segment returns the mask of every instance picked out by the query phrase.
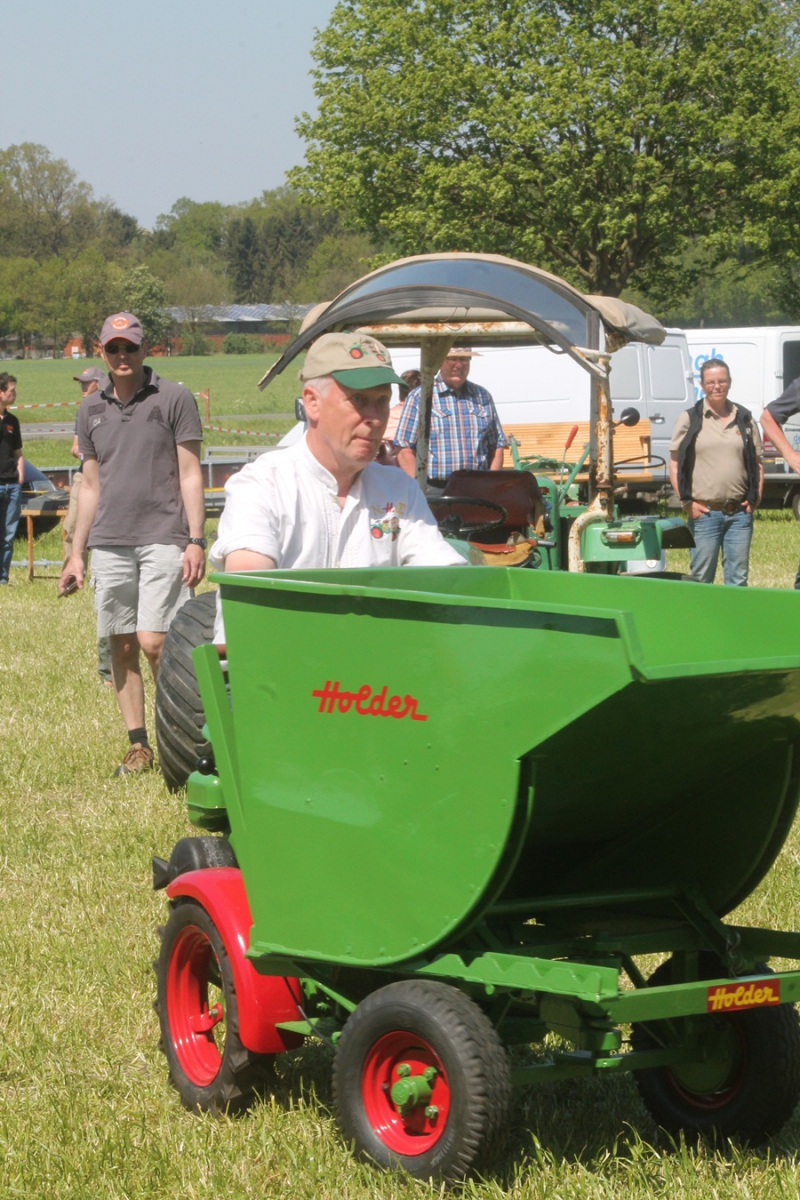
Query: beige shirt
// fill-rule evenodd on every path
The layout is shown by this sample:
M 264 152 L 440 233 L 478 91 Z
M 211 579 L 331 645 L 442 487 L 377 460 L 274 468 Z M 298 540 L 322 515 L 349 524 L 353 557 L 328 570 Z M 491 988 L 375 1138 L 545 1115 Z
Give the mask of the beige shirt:
M 740 432 L 735 422 L 737 407 L 732 402 L 730 416 L 719 418 L 704 398 L 702 425 L 695 442 L 695 461 L 692 477 L 692 497 L 697 500 L 718 503 L 744 500 L 747 492 L 747 476 Z M 676 420 L 670 446 L 671 452 L 677 454 L 689 427 L 689 411 L 684 411 Z M 763 456 L 761 439 L 756 421 L 751 426 L 757 458 L 761 461 Z

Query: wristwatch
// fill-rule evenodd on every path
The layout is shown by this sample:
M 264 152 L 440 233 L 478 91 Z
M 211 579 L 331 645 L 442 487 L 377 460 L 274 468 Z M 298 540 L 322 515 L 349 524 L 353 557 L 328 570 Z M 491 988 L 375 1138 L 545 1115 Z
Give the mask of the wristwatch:
M 207 550 L 207 541 L 205 537 L 190 537 L 187 539 L 188 544 L 199 545 L 203 550 Z

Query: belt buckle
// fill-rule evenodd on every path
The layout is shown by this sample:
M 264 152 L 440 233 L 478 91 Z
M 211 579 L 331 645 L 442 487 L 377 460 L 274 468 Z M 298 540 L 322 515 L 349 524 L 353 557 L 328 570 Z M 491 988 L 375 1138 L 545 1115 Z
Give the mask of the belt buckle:
M 729 500 L 722 505 L 722 510 L 725 515 L 732 515 L 742 506 L 738 501 Z

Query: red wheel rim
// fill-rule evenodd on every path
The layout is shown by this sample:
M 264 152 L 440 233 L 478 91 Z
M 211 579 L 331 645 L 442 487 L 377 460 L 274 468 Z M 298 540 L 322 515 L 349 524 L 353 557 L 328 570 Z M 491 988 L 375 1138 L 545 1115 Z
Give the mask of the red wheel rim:
M 747 1059 L 747 1044 L 735 1019 L 722 1018 L 729 1021 L 735 1035 L 738 1062 L 735 1066 L 735 1072 L 731 1072 L 733 1078 L 722 1087 L 711 1092 L 701 1092 L 693 1090 L 680 1081 L 673 1070 L 667 1070 L 667 1077 L 674 1092 L 688 1105 L 701 1112 L 715 1112 L 727 1106 L 740 1090 L 746 1077 Z
M 362 1097 L 366 1116 L 373 1130 L 390 1151 L 405 1156 L 416 1156 L 426 1153 L 441 1137 L 446 1127 L 450 1106 L 450 1087 L 440 1058 L 425 1040 L 408 1031 L 397 1031 L 386 1034 L 374 1044 L 366 1058 L 362 1074 Z M 406 1063 L 412 1076 L 423 1075 L 426 1069 L 433 1067 L 437 1073 L 433 1081 L 430 1099 L 405 1113 L 399 1112 L 391 1098 L 391 1088 L 402 1077 L 397 1068 Z M 431 1106 L 439 1110 L 435 1116 L 425 1115 Z
M 181 1068 L 195 1087 L 207 1087 L 213 1082 L 221 1067 L 222 1056 L 216 1040 L 224 1027 L 224 1013 L 221 999 L 209 1001 L 209 975 L 212 961 L 218 976 L 219 967 L 208 937 L 198 926 L 188 925 L 179 932 L 172 946 L 167 974 L 166 1001 L 169 1026 L 174 1051 Z

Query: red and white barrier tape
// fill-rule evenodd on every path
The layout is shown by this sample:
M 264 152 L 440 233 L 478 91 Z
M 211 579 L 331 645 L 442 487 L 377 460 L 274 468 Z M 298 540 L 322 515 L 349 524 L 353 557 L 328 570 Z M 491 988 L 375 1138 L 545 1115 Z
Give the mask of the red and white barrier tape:
M 202 428 L 211 431 L 246 436 L 250 436 L 270 438 L 279 438 L 278 434 L 274 432 L 256 431 L 249 431 L 215 426 L 203 423 Z
M 73 407 L 79 405 L 82 401 L 73 401 L 71 402 L 54 402 L 34 404 L 16 405 L 12 405 L 13 409 L 33 409 L 59 407 Z

